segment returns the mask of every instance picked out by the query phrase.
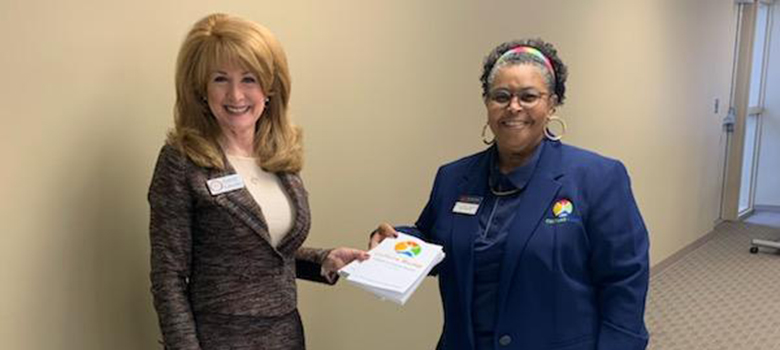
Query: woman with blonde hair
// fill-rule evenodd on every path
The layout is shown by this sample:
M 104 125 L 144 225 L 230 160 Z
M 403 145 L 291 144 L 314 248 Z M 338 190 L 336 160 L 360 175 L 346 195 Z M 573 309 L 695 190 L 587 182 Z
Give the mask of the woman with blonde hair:
M 152 292 L 166 349 L 305 349 L 303 330 L 296 304 L 296 277 L 331 284 L 335 283 L 335 271 L 350 261 L 369 257 L 364 251 L 349 248 L 319 249 L 301 247 L 310 229 L 310 215 L 306 191 L 299 175 L 302 165 L 301 131 L 292 124 L 287 112 L 290 90 L 290 78 L 284 51 L 272 33 L 260 25 L 234 16 L 214 13 L 197 22 L 187 36 L 179 52 L 176 71 L 175 126 L 160 152 L 149 191 Z

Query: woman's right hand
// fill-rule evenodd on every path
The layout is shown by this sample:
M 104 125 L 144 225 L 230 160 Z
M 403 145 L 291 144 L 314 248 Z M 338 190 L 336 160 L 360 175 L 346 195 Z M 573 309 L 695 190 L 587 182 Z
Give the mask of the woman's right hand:
M 378 226 L 378 228 L 371 233 L 370 238 L 369 245 L 369 249 L 372 249 L 378 245 L 382 241 L 386 238 L 394 238 L 398 236 L 398 232 L 390 225 L 387 223 L 383 223 Z

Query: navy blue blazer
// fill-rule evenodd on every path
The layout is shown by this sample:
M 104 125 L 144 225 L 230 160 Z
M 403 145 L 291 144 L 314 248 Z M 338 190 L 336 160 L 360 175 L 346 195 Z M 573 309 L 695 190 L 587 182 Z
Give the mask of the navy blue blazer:
M 537 167 L 520 200 L 518 213 L 509 231 L 499 281 L 499 301 L 494 343 L 495 349 L 620 350 L 638 350 L 647 348 L 648 336 L 643 319 L 649 274 L 648 251 L 648 234 L 632 194 L 628 173 L 620 162 L 558 142 L 544 141 L 548 144 L 543 148 Z M 473 285 L 473 243 L 479 229 L 478 215 L 456 214 L 452 209 L 462 196 L 488 197 L 489 149 L 443 166 L 438 170 L 430 198 L 414 228 L 401 229 L 428 241 L 443 245 L 447 257 L 436 267 L 444 313 L 444 327 L 437 349 L 456 350 L 471 350 L 473 346 L 471 310 Z M 569 210 L 553 207 L 563 200 L 571 202 Z

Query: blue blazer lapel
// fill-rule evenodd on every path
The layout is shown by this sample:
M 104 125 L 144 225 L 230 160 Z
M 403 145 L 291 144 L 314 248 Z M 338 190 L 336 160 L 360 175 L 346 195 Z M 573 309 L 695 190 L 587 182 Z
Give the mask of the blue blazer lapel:
M 549 142 L 542 151 L 537 168 L 523 193 L 519 203 L 517 215 L 509 231 L 506 242 L 504 258 L 502 264 L 499 285 L 499 318 L 504 308 L 515 270 L 524 252 L 529 240 L 537 231 L 536 229 L 562 185 L 557 180 L 561 174 L 560 157 L 560 143 Z
M 452 212 L 452 208 L 444 208 L 450 210 L 453 220 L 451 241 L 453 250 L 449 256 L 458 257 L 454 261 L 459 290 L 463 291 L 462 300 L 465 310 L 470 310 L 472 301 L 473 285 L 473 245 L 479 229 L 479 213 L 486 208 L 481 204 L 478 213 L 474 215 L 461 214 Z M 453 205 L 458 201 L 459 197 L 464 195 L 484 197 L 488 190 L 487 184 L 489 152 L 491 148 L 483 153 L 472 165 L 461 180 L 451 204 Z M 466 324 L 471 324 L 471 312 L 466 312 Z

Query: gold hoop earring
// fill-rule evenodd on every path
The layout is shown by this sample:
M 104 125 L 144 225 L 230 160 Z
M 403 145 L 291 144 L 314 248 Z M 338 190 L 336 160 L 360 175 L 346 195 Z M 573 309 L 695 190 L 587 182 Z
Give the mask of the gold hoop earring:
M 483 127 L 481 135 L 482 137 L 482 142 L 486 145 L 492 145 L 495 141 L 495 137 L 494 135 L 493 139 L 488 141 L 485 136 L 486 136 L 486 133 L 488 126 L 487 122 Z
M 550 140 L 554 141 L 558 141 L 562 139 L 566 132 L 566 128 L 567 128 L 566 124 L 562 119 L 554 115 L 547 118 L 547 124 L 549 125 L 550 122 L 557 122 L 561 125 L 561 130 L 560 134 L 556 135 L 552 133 L 547 125 L 545 126 L 544 131 L 545 136 Z

